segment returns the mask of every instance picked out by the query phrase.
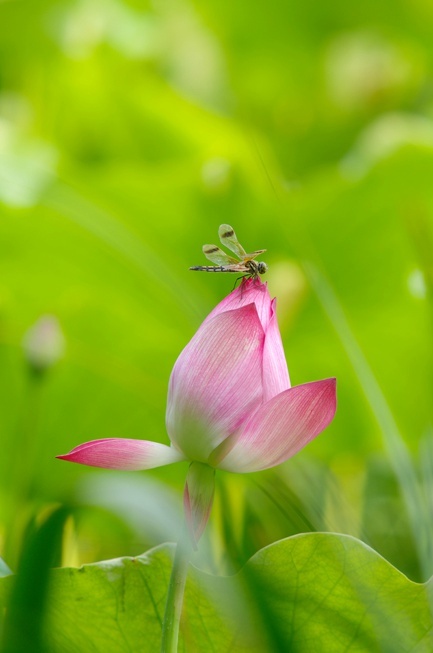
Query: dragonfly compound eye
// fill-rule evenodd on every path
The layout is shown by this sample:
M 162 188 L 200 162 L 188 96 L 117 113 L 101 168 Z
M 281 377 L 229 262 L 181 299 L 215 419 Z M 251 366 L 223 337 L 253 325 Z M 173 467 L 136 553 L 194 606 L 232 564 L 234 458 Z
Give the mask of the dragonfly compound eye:
M 268 268 L 267 264 L 263 262 L 258 262 L 257 265 L 257 269 L 259 274 L 263 274 L 267 272 Z

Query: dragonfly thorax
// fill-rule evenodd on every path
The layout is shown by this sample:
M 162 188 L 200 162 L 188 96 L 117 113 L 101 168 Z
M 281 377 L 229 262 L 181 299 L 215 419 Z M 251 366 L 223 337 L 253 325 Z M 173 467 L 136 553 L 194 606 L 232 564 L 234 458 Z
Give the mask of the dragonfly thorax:
M 264 262 L 260 262 L 252 261 L 252 260 L 247 263 L 247 265 L 250 269 L 252 275 L 258 275 L 258 274 L 262 275 L 266 273 L 268 269 L 268 265 Z

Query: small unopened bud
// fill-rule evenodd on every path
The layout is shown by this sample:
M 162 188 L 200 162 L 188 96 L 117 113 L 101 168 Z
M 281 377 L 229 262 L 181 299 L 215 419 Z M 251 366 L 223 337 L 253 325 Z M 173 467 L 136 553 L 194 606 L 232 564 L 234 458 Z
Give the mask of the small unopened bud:
M 37 372 L 42 372 L 54 365 L 64 355 L 65 343 L 65 339 L 58 321 L 55 316 L 45 315 L 38 319 L 36 322 L 26 333 L 23 340 L 23 348 L 25 357 L 30 367 Z

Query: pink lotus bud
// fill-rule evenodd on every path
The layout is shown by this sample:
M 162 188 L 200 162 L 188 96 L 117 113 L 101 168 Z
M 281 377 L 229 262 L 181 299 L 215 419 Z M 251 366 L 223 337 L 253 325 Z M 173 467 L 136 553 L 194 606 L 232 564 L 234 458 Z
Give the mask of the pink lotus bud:
M 271 300 L 266 285 L 258 279 L 247 279 L 215 308 L 177 359 L 170 379 L 167 408 L 167 430 L 173 445 L 189 459 L 240 472 L 255 471 L 276 465 L 293 455 L 326 427 L 333 418 L 335 411 L 335 380 L 331 379 L 290 388 L 289 375 L 275 313 L 275 300 Z
M 213 498 L 213 484 L 206 482 L 202 491 L 199 486 L 203 470 L 213 474 L 213 467 L 236 472 L 257 471 L 280 464 L 295 454 L 322 431 L 333 419 L 336 408 L 336 381 L 332 378 L 291 387 L 275 311 L 275 300 L 271 300 L 266 285 L 258 279 L 246 279 L 210 313 L 176 361 L 169 382 L 166 422 L 171 447 L 147 441 L 115 439 L 98 440 L 81 445 L 61 458 L 94 466 L 123 469 L 146 469 L 182 460 L 192 461 L 185 491 L 184 502 L 193 540 L 198 540 L 206 523 Z

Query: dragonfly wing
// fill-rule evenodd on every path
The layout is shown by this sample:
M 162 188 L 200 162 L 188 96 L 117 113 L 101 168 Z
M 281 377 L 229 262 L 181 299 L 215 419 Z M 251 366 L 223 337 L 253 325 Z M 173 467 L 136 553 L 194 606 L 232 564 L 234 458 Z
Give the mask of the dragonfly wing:
M 220 226 L 218 232 L 221 243 L 237 255 L 242 260 L 246 255 L 245 251 L 238 241 L 235 233 L 233 228 L 230 225 L 224 224 Z
M 262 250 L 257 250 L 251 253 L 245 254 L 244 262 L 247 262 L 252 260 L 266 251 L 266 249 L 260 249 Z
M 207 259 L 211 261 L 218 266 L 229 266 L 238 264 L 237 260 L 229 256 L 222 250 L 218 247 L 214 245 L 203 245 L 203 252 Z

